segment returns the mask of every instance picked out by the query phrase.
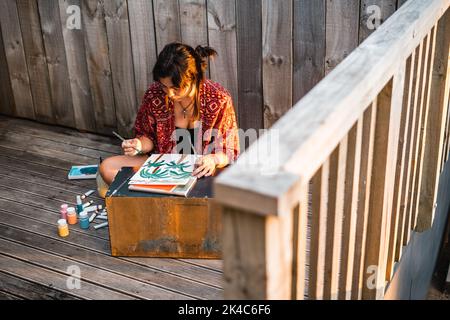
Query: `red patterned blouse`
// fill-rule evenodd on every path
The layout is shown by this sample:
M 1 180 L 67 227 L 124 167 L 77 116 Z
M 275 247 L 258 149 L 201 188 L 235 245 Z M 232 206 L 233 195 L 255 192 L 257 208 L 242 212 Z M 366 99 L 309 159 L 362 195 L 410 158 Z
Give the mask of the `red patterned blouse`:
M 228 91 L 219 84 L 208 79 L 203 81 L 200 87 L 200 121 L 196 121 L 195 126 L 195 135 L 194 144 L 197 154 L 212 154 L 220 151 L 226 154 L 230 162 L 235 161 L 239 154 L 239 138 L 235 113 L 231 97 Z M 137 115 L 134 128 L 136 137 L 147 136 L 154 144 L 154 153 L 176 153 L 175 119 L 173 102 L 169 99 L 166 99 L 166 95 L 163 90 L 161 84 L 154 82 L 148 89 L 145 94 L 141 105 Z

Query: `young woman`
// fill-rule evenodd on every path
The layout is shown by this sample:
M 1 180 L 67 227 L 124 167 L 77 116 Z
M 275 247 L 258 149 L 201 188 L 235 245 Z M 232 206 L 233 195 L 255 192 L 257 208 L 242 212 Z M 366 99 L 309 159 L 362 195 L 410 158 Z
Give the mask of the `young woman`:
M 98 178 L 102 178 L 98 185 L 103 184 L 103 188 L 99 187 L 99 191 L 103 197 L 107 188 L 103 183 L 110 184 L 121 167 L 132 167 L 141 166 L 151 153 L 195 153 L 201 156 L 197 162 L 193 175 L 199 178 L 212 175 L 216 168 L 222 168 L 237 159 L 239 152 L 239 143 L 235 113 L 230 93 L 219 84 L 205 78 L 205 72 L 207 65 L 207 58 L 217 54 L 213 48 L 199 46 L 194 49 L 187 45 L 179 43 L 172 43 L 165 46 L 159 55 L 153 70 L 154 83 L 146 91 L 136 118 L 134 129 L 136 138 L 122 142 L 124 155 L 116 156 L 105 159 L 100 166 Z

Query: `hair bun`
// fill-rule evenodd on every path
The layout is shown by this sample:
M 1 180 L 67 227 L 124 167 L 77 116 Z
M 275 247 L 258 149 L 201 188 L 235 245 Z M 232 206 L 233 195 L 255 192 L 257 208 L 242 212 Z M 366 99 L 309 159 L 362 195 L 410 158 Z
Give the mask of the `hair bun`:
M 211 56 L 217 56 L 217 51 L 212 48 L 208 46 L 200 46 L 200 45 L 195 48 L 195 51 L 200 58 L 202 58 L 202 60 Z

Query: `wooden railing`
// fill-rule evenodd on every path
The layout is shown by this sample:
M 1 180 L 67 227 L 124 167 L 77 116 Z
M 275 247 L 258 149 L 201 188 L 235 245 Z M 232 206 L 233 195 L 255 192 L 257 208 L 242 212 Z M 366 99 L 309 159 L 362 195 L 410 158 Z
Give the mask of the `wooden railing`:
M 423 231 L 432 225 L 438 179 L 449 150 L 449 127 L 448 118 L 450 18 L 449 0 L 410 0 L 273 126 L 243 153 L 237 162 L 216 180 L 215 195 L 223 209 L 223 249 L 225 284 L 225 298 L 242 299 L 383 299 L 386 286 L 392 278 L 403 249 L 408 244 L 412 230 Z M 279 136 L 279 143 L 274 145 L 273 138 Z M 260 168 L 272 166 L 272 172 Z

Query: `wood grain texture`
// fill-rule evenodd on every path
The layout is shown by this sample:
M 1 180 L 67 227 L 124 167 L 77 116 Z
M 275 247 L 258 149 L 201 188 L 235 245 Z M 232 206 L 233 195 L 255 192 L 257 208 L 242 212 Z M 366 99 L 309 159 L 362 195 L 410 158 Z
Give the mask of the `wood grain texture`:
M 182 42 L 191 46 L 194 48 L 199 45 L 207 45 L 208 43 L 206 0 L 179 0 L 179 9 L 181 36 Z
M 292 0 L 281 1 L 265 0 L 262 3 L 262 41 L 263 79 L 264 115 L 264 128 L 268 128 L 292 107 L 292 14 Z
M 360 5 L 358 0 L 339 1 L 335 0 L 327 0 L 326 7 L 326 44 L 325 67 L 325 74 L 328 74 L 358 46 L 359 14 Z
M 156 48 L 155 27 L 153 15 L 153 6 L 152 1 L 144 0 L 138 0 L 136 1 L 128 1 L 130 27 L 130 31 L 132 46 L 134 70 L 136 89 L 136 95 L 137 103 L 139 106 L 149 85 L 153 82 L 152 71 L 153 67 L 156 62 L 157 55 Z
M 59 0 L 60 16 L 68 67 L 68 71 L 70 75 L 70 83 L 72 94 L 75 123 L 76 128 L 87 131 L 96 132 L 95 119 L 92 115 L 93 105 L 86 59 L 86 51 L 83 31 L 80 29 L 69 29 L 67 25 L 67 21 L 69 17 L 67 10 L 72 4 L 80 8 L 80 19 L 81 17 L 81 0 Z
M 178 0 L 153 0 L 155 23 L 156 43 L 157 53 L 161 52 L 165 45 L 169 43 L 177 41 L 180 42 L 182 41 L 180 25 L 179 6 Z
M 27 65 L 21 29 L 15 0 L 7 0 L 0 3 L 0 21 L 5 53 L 9 71 L 10 81 L 15 103 L 15 115 L 21 117 L 35 119 L 35 114 Z
M 105 20 L 104 19 L 105 15 L 103 3 L 97 0 L 82 0 L 81 6 L 82 22 L 84 34 L 87 64 L 88 70 L 90 87 L 92 96 L 92 106 L 97 132 L 110 135 L 112 130 L 117 130 L 116 115 L 112 77 Z
M 38 6 L 41 25 L 43 36 L 46 58 L 50 81 L 50 85 L 52 101 L 52 109 L 55 116 L 56 123 L 74 128 L 75 119 L 73 106 L 69 72 L 68 68 L 61 22 L 59 4 L 44 0 L 38 0 Z
M 119 133 L 124 136 L 131 136 L 138 107 L 136 97 L 133 60 L 129 24 L 127 0 L 112 0 L 104 3 L 106 27 L 107 33 L 113 83 L 116 112 L 117 125 Z
M 48 123 L 55 123 L 54 113 L 52 109 L 52 104 L 50 88 L 50 81 L 48 71 L 45 51 L 43 41 L 38 8 L 36 0 L 27 1 L 23 0 L 18 0 L 17 5 L 20 23 L 22 32 L 24 48 L 28 67 L 32 94 L 33 98 L 36 120 Z
M 450 71 L 448 61 L 450 41 L 450 14 L 448 11 L 441 19 L 436 27 L 436 47 L 435 54 L 431 63 L 429 85 L 430 85 L 428 98 L 429 108 L 429 115 L 427 127 L 426 140 L 424 143 L 424 158 L 421 189 L 420 190 L 419 209 L 417 227 L 417 231 L 424 231 L 432 227 L 433 220 L 436 207 L 437 190 L 441 168 L 440 160 L 443 152 L 444 132 L 445 119 L 448 111 L 448 103 L 450 80 Z
M 294 8 L 293 17 L 293 52 L 292 99 L 294 103 L 298 101 L 310 91 L 325 75 L 326 33 L 326 0 L 320 0 L 312 1 L 308 0 L 294 0 L 293 4 Z
M 237 36 L 238 75 L 238 101 L 237 106 L 239 127 L 245 130 L 251 128 L 256 129 L 260 129 L 264 127 L 263 116 L 263 99 L 262 90 L 263 86 L 262 79 L 262 61 L 254 58 L 262 56 L 262 5 L 260 1 L 256 0 L 248 1 L 236 1 Z
M 237 52 L 236 17 L 236 6 L 235 1 L 229 0 L 207 0 L 208 36 L 210 46 L 218 52 L 218 56 L 210 60 L 210 75 L 212 80 L 220 83 L 230 92 L 235 108 L 236 114 L 238 114 L 237 106 L 238 96 L 237 59 Z
M 3 38 L 1 30 L 1 23 L 0 26 L 0 81 L 3 85 L 0 88 L 0 113 L 8 115 L 14 115 L 15 111 L 15 107 L 14 98 L 11 86 L 11 81 L 7 62 L 6 58 Z

